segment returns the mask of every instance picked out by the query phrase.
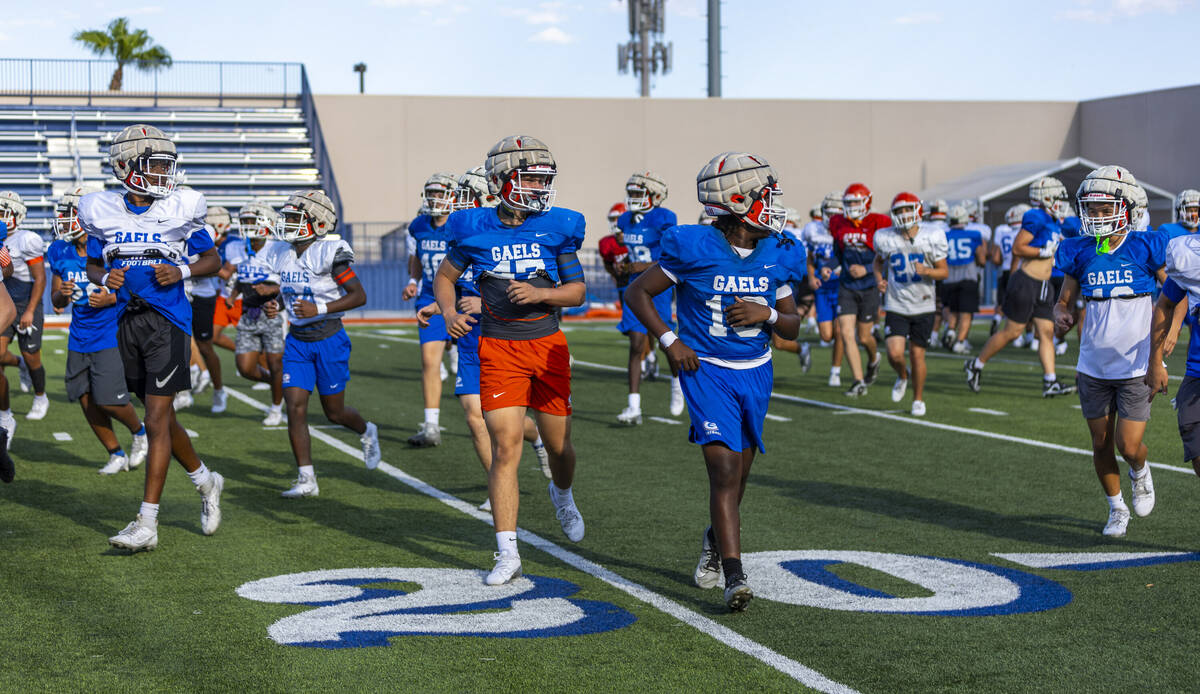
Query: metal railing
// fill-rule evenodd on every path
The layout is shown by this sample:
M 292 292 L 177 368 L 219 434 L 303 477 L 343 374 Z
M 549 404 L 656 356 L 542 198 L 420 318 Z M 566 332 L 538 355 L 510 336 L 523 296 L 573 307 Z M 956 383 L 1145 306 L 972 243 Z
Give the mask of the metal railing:
M 340 195 L 312 93 L 304 66 L 300 65 L 300 106 L 308 130 L 310 145 L 313 151 L 314 162 L 325 190 L 334 204 L 340 219 L 344 220 L 345 212 Z
M 303 65 L 299 63 L 204 61 L 176 61 L 168 68 L 149 71 L 139 70 L 134 62 L 124 66 L 121 91 L 109 90 L 110 81 L 118 64 L 113 60 L 0 58 L 0 97 L 26 97 L 31 106 L 37 97 L 84 97 L 88 106 L 97 98 L 150 98 L 156 106 L 160 99 L 180 99 L 215 96 L 220 106 L 228 98 L 278 101 L 285 106 L 293 102 L 302 92 Z

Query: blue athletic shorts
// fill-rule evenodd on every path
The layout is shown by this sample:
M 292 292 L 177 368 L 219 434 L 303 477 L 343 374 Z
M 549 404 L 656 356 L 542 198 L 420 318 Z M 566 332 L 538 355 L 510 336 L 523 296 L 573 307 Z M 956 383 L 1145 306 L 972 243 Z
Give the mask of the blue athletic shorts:
M 680 381 L 686 401 L 691 422 L 689 441 L 701 445 L 720 442 L 735 452 L 754 447 L 765 453 L 762 436 L 765 417 L 773 384 L 773 365 L 770 361 L 760 366 L 749 369 L 732 369 L 701 361 L 697 371 L 680 371 Z
M 454 394 L 460 396 L 469 394 L 478 395 L 480 391 L 480 363 L 477 347 L 467 351 L 460 344 L 459 349 Z
M 672 318 L 672 299 L 674 292 L 672 288 L 654 297 L 653 302 L 658 314 L 671 330 L 675 330 L 675 324 Z M 647 330 L 637 318 L 627 304 L 622 303 L 622 317 L 616 329 L 623 334 L 634 332 L 648 334 Z
M 832 289 L 827 290 L 825 284 L 815 292 L 814 299 L 816 310 L 816 314 L 818 323 L 831 322 L 836 319 L 838 312 L 838 286 L 835 282 Z
M 446 341 L 449 337 L 443 315 L 439 314 L 430 317 L 428 326 L 424 327 L 418 326 L 419 340 L 422 345 L 429 342 Z M 425 306 L 419 306 L 418 310 Z
M 282 387 L 297 387 L 311 392 L 315 389 L 322 395 L 330 395 L 342 392 L 350 379 L 349 359 L 351 352 L 351 343 L 344 329 L 324 339 L 313 342 L 302 341 L 289 334 L 286 339 L 283 356 Z

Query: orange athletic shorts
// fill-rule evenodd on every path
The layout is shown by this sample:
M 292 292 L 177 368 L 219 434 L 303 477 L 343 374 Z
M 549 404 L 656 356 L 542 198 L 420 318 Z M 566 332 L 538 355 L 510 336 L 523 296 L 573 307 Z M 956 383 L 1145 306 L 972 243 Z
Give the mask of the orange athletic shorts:
M 236 326 L 240 319 L 242 312 L 242 301 L 240 298 L 236 300 L 232 308 L 227 308 L 223 297 L 218 297 L 214 313 L 214 326 Z
M 525 406 L 551 415 L 566 416 L 571 414 L 570 389 L 570 357 L 565 336 L 560 330 L 550 335 L 530 340 L 511 340 L 481 337 L 478 351 L 480 363 L 480 396 L 482 409 L 486 411 L 516 406 Z

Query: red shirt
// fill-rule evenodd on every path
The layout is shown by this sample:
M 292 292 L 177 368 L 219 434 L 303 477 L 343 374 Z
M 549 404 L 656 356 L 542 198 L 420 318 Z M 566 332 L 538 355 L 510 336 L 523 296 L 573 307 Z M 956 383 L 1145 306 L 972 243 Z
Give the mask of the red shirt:
M 876 230 L 892 226 L 891 217 L 878 213 L 869 213 L 860 220 L 852 220 L 841 214 L 835 215 L 830 220 L 830 232 L 834 240 L 835 252 L 842 265 L 842 271 L 840 279 L 841 286 L 851 289 L 867 289 L 875 286 L 875 281 L 871 269 L 875 256 L 873 241 Z M 855 279 L 850 276 L 848 267 L 854 264 L 863 265 L 869 271 L 861 278 Z
M 604 261 L 617 265 L 627 260 L 629 251 L 627 247 L 617 242 L 615 234 L 611 234 L 601 238 L 598 245 L 600 255 Z M 629 275 L 621 275 L 614 278 L 618 288 L 623 288 L 629 283 Z

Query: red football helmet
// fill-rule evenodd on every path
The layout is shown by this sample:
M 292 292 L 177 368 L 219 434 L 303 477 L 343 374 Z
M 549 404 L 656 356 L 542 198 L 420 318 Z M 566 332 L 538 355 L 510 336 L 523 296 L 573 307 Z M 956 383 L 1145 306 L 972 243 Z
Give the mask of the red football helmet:
M 922 216 L 922 201 L 915 195 L 908 192 L 901 192 L 895 196 L 891 204 L 891 217 L 895 228 L 906 231 L 917 225 Z
M 861 183 L 852 183 L 845 190 L 842 196 L 843 208 L 843 214 L 848 218 L 854 220 L 862 219 L 869 211 L 871 207 L 872 194 L 869 188 Z
M 617 220 L 623 213 L 627 211 L 626 205 L 622 202 L 613 204 L 608 213 L 607 219 L 610 226 L 610 230 L 614 233 L 618 231 L 617 226 Z

